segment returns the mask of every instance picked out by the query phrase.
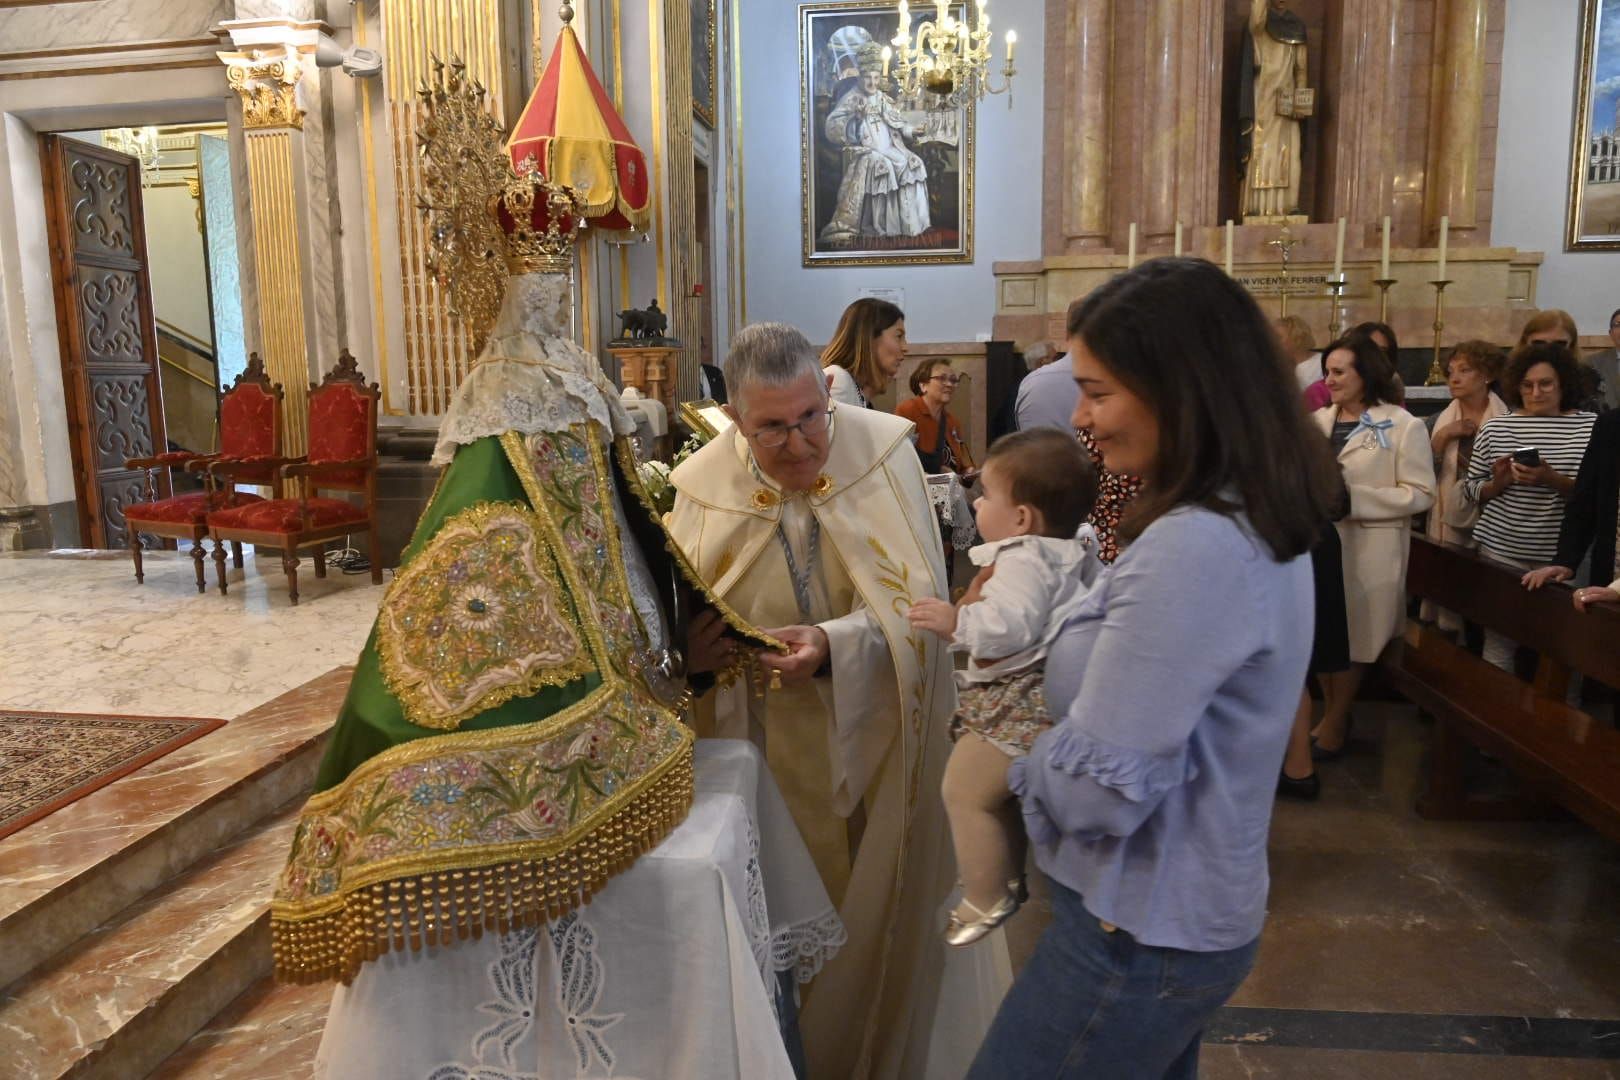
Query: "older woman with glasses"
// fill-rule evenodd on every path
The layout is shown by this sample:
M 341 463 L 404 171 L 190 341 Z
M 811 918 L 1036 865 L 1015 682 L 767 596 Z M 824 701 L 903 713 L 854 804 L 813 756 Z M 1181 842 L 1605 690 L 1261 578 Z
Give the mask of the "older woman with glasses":
M 895 413 L 916 425 L 914 441 L 925 472 L 931 474 L 955 472 L 970 484 L 979 473 L 965 445 L 960 423 L 948 409 L 962 376 L 952 370 L 950 360 L 946 358 L 924 360 L 911 374 L 909 384 L 914 396 L 900 403 Z

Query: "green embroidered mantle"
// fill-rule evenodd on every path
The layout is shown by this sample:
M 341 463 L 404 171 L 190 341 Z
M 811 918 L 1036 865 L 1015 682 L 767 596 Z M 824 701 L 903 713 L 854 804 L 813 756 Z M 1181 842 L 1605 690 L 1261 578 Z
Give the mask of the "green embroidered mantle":
M 685 816 L 692 799 L 691 733 L 639 672 L 650 645 L 630 595 L 613 498 L 614 480 L 600 427 L 593 423 L 561 432 L 483 438 L 459 449 L 420 521 L 360 660 L 271 906 L 276 976 L 287 981 L 351 980 L 363 962 L 390 951 L 553 919 L 584 903 L 613 875 L 655 845 Z

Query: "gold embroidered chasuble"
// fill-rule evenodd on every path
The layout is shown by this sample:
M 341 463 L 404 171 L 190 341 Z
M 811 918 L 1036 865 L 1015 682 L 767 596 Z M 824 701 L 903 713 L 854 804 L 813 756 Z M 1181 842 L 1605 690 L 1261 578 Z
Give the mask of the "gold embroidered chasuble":
M 819 557 L 813 569 L 811 617 L 828 635 L 832 650 L 831 677 L 769 693 L 762 702 L 740 685 L 715 702 L 715 734 L 744 737 L 763 726 L 766 758 L 849 932 L 849 941 L 810 986 L 801 1016 L 812 1077 L 901 1077 L 915 1074 L 919 1038 L 925 1046 L 942 960 L 936 912 L 954 877 L 939 789 L 947 748 L 945 726 L 956 703 L 949 656 L 936 640 L 913 631 L 905 616 L 913 600 L 947 595 L 943 551 L 906 420 L 866 410 L 837 408 L 824 478 L 810 494 L 787 498 L 753 469 L 745 441 L 732 429 L 706 446 L 671 474 L 678 496 L 668 529 L 714 592 L 754 626 L 772 627 L 803 623 L 780 537 L 787 533 L 801 567 L 811 546 L 805 536 L 812 519 L 820 525 Z M 865 823 L 857 845 L 851 844 L 851 815 Z
M 514 278 L 481 362 L 465 380 L 441 426 L 438 460 L 449 462 L 384 598 L 300 821 L 271 908 L 276 975 L 285 981 L 351 980 L 364 962 L 385 953 L 553 920 L 574 909 L 682 821 L 693 799 L 692 732 L 681 722 L 679 690 L 654 669 L 665 639 L 654 567 L 672 574 L 661 550 L 665 538 L 645 504 L 626 435 L 634 429 L 594 360 L 559 331 L 567 322 L 567 275 L 532 274 Z

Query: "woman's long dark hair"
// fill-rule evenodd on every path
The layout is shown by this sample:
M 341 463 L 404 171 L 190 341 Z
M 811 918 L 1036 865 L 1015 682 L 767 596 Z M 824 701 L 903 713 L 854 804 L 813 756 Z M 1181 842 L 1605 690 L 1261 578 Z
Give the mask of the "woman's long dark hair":
M 881 389 L 885 380 L 877 368 L 874 345 L 875 339 L 906 316 L 896 304 L 878 298 L 866 297 L 852 302 L 844 311 L 832 339 L 825 347 L 819 359 L 823 367 L 838 365 L 849 371 L 857 384 L 864 389 L 873 388 Z
M 1270 324 L 1247 291 L 1211 263 L 1191 258 L 1160 258 L 1148 262 L 1098 288 L 1070 313 L 1067 330 L 1156 414 L 1159 426 L 1158 458 L 1149 483 L 1132 504 L 1118 530 L 1122 540 L 1134 540 L 1158 517 L 1186 503 L 1225 514 L 1245 513 L 1253 530 L 1280 562 L 1307 553 L 1331 518 L 1339 475 L 1326 440 L 1308 419 Z

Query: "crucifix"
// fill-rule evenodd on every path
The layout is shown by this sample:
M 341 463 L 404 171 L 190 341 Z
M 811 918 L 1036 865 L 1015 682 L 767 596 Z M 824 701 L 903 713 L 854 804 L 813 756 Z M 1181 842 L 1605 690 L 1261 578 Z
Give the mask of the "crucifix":
M 1282 282 L 1280 294 L 1280 316 L 1287 317 L 1288 307 L 1290 276 L 1290 269 L 1289 265 L 1291 249 L 1301 242 L 1292 237 L 1289 225 L 1284 222 L 1276 239 L 1267 242 L 1267 246 L 1277 247 L 1280 251 L 1282 264 Z

